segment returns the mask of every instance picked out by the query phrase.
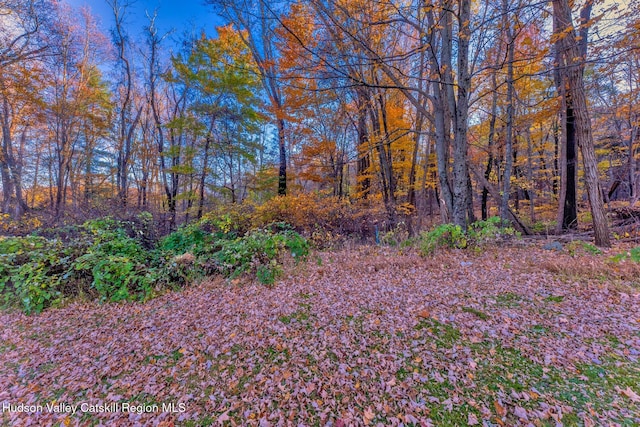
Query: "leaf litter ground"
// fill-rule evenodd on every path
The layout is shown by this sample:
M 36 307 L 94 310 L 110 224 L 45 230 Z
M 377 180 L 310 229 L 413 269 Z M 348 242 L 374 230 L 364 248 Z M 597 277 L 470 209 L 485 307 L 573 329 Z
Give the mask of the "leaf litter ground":
M 440 253 L 426 258 L 389 248 L 367 247 L 314 254 L 309 262 L 288 268 L 286 275 L 273 289 L 255 283 L 233 284 L 217 279 L 141 304 L 96 305 L 78 303 L 30 317 L 17 313 L 1 313 L 2 339 L 0 346 L 0 402 L 34 405 L 57 403 L 103 405 L 115 402 L 136 405 L 184 404 L 184 413 L 156 412 L 51 413 L 46 410 L 35 414 L 2 412 L 4 425 L 337 425 L 435 425 L 439 426 L 490 425 L 640 425 L 640 301 L 637 266 L 607 263 L 608 255 L 562 254 L 526 246 Z

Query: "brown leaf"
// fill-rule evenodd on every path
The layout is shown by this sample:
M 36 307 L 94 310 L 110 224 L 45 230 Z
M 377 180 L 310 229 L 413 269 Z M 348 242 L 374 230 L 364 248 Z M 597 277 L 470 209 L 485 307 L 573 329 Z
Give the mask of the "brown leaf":
M 528 415 L 527 411 L 524 408 L 517 406 L 514 409 L 514 414 L 519 418 L 524 420 L 528 420 Z
M 372 411 L 371 408 L 366 408 L 363 415 L 363 420 L 366 426 L 367 425 L 375 418 L 375 412 Z
M 496 412 L 501 418 L 506 416 L 507 412 L 506 408 L 498 401 L 494 401 L 494 407 L 496 411 Z
M 421 310 L 416 315 L 420 318 L 426 319 L 431 317 L 431 315 L 429 311 L 425 309 Z
M 618 388 L 618 391 L 623 395 L 627 397 L 632 401 L 637 403 L 640 402 L 640 395 L 639 395 L 633 390 L 632 390 L 628 385 L 626 389 L 622 389 Z
M 468 415 L 468 425 L 475 425 L 479 424 L 478 418 L 477 417 L 474 413 L 470 412 Z

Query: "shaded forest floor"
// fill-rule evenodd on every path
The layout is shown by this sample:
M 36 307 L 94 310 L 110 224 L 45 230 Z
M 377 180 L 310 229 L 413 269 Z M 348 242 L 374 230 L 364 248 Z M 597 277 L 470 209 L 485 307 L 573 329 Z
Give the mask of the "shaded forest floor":
M 68 403 L 157 405 L 161 411 L 141 414 L 121 412 L 58 414 L 45 411 L 35 414 L 3 412 L 4 425 L 192 425 L 326 425 L 483 425 L 639 425 L 640 419 L 640 269 L 635 264 L 607 262 L 611 254 L 569 254 L 542 250 L 539 245 L 442 252 L 426 258 L 389 248 L 367 247 L 313 254 L 307 263 L 288 267 L 284 276 L 273 289 L 257 284 L 212 280 L 177 293 L 170 293 L 143 304 L 76 304 L 29 317 L 18 313 L 0 313 L 3 328 L 0 346 L 0 402 L 31 404 Z M 185 403 L 184 413 L 161 413 L 163 403 Z

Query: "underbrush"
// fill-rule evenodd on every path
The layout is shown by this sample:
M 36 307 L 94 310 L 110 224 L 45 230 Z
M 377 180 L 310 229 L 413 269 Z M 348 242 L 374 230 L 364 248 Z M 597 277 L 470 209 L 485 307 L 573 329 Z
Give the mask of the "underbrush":
M 196 223 L 186 225 L 158 241 L 149 242 L 149 234 L 146 229 L 151 216 L 143 212 L 136 221 L 118 221 L 111 218 L 103 218 L 85 222 L 82 226 L 61 228 L 44 232 L 48 236 L 0 237 L 0 303 L 4 306 L 17 306 L 28 314 L 40 312 L 46 308 L 58 305 L 66 299 L 81 296 L 102 301 L 146 300 L 166 288 L 178 288 L 211 274 L 222 274 L 227 277 L 236 277 L 241 274 L 251 274 L 263 284 L 272 284 L 281 272 L 280 263 L 288 253 L 297 260 L 305 259 L 310 245 L 302 236 L 283 223 L 254 229 L 242 234 L 231 228 L 228 218 L 208 217 Z
M 440 225 L 428 232 L 424 232 L 420 235 L 419 246 L 421 254 L 425 256 L 431 254 L 441 248 L 454 248 L 463 249 L 469 247 L 479 247 L 485 244 L 495 242 L 502 239 L 521 236 L 520 234 L 511 227 L 503 226 L 500 217 L 491 217 L 484 221 L 473 222 L 465 232 L 459 225 L 449 224 L 444 224 Z
M 250 221 L 254 227 L 261 227 L 274 222 L 285 222 L 290 225 L 298 232 L 308 238 L 315 247 L 322 248 L 331 248 L 351 237 L 370 237 L 374 235 L 376 224 L 382 225 L 386 216 L 382 201 L 372 197 L 366 200 L 352 201 L 347 199 L 324 195 L 320 193 L 309 193 L 307 194 L 289 195 L 281 197 L 274 197 L 261 205 L 254 208 L 250 216 Z

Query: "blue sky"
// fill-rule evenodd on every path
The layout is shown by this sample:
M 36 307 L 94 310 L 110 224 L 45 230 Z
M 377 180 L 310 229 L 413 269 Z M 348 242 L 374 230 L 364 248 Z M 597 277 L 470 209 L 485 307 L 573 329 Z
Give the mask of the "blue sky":
M 174 35 L 179 37 L 184 31 L 204 28 L 208 34 L 213 35 L 215 26 L 221 25 L 220 20 L 214 14 L 213 6 L 204 4 L 204 0 L 135 0 L 127 10 L 127 21 L 128 31 L 133 35 L 138 34 L 148 22 L 145 11 L 152 13 L 157 8 L 158 16 L 156 23 L 162 33 L 174 29 Z M 101 27 L 106 33 L 112 26 L 113 20 L 111 11 L 105 0 L 64 0 L 74 7 L 89 6 L 94 16 L 98 18 L 101 23 Z

